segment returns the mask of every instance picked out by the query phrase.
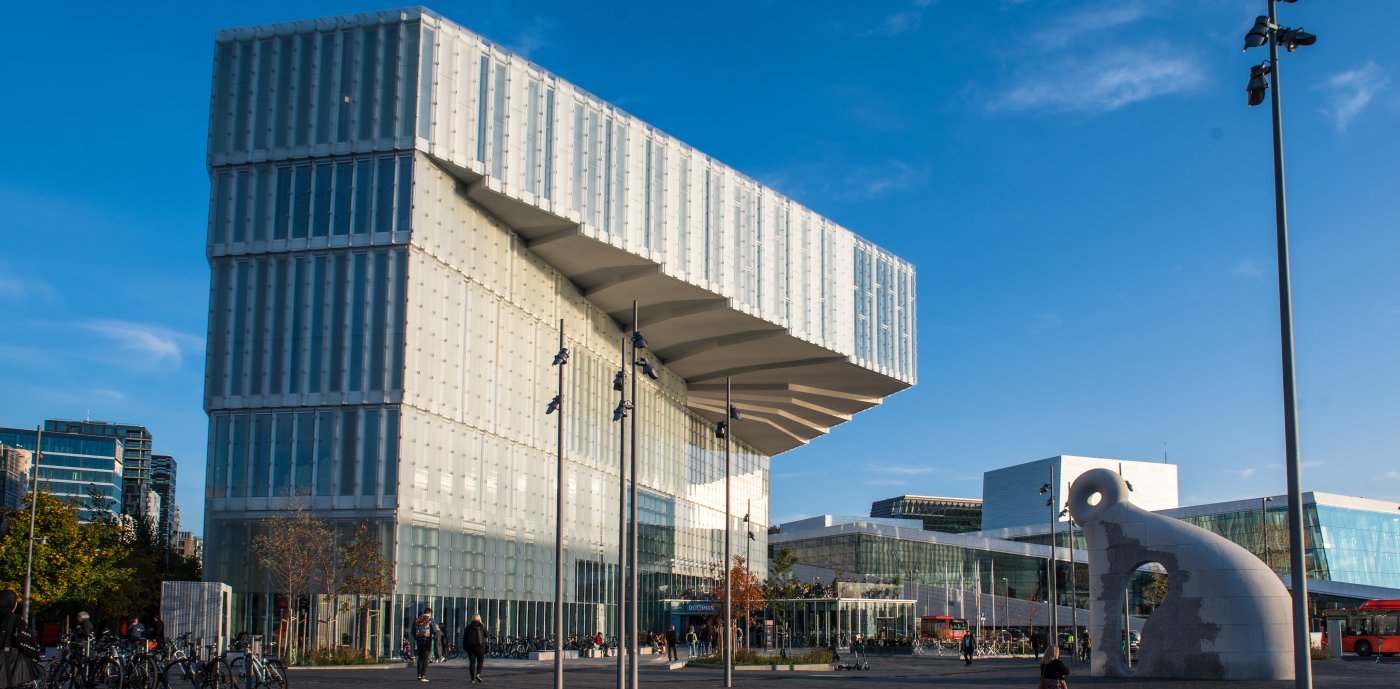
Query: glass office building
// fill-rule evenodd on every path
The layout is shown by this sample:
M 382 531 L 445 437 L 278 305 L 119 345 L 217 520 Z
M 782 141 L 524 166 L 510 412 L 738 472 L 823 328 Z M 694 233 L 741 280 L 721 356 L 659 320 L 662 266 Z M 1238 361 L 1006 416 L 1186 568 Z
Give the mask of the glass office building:
M 975 532 L 981 530 L 982 512 L 982 501 L 977 499 L 905 495 L 872 502 L 870 514 L 871 518 L 894 518 L 918 521 L 925 530 L 953 533 Z
M 42 438 L 42 448 L 38 448 L 38 434 L 36 430 L 0 428 L 0 444 L 38 453 L 37 476 L 40 489 L 60 499 L 69 500 L 79 505 L 79 519 L 87 523 L 99 515 L 114 517 L 121 515 L 123 480 L 123 443 L 115 437 L 44 431 Z M 106 505 L 96 510 L 94 499 Z
M 237 613 L 249 628 L 268 622 L 277 603 L 246 549 L 263 520 L 302 504 L 346 531 L 367 520 L 391 548 L 397 567 L 389 639 L 419 606 L 432 605 L 452 629 L 478 611 L 497 634 L 536 635 L 549 629 L 555 520 L 564 520 L 568 630 L 614 633 L 619 447 L 612 382 L 635 299 L 658 378 L 640 380 L 636 414 L 642 627 L 664 624 L 666 592 L 692 586 L 721 556 L 726 527 L 741 552 L 747 526 L 737 518 L 725 525 L 723 447 L 712 430 L 723 413 L 726 377 L 745 418 L 734 423 L 734 501 L 765 527 L 770 457 L 802 445 L 915 382 L 914 270 L 909 263 L 496 45 L 426 10 L 412 9 L 220 31 L 216 38 L 208 159 L 211 187 L 208 245 L 211 281 L 205 403 L 210 422 L 206 501 L 205 575 L 247 593 Z M 565 370 L 565 514 L 554 514 L 556 421 L 543 410 L 556 391 L 554 356 L 561 319 L 572 356 Z M 766 528 L 753 529 L 762 553 Z

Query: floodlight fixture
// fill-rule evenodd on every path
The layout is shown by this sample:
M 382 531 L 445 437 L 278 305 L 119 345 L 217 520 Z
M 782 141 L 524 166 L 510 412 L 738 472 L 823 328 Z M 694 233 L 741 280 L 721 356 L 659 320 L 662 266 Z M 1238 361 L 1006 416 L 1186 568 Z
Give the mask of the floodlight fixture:
M 1040 489 L 1039 493 L 1044 494 L 1050 492 L 1051 488 L 1050 483 L 1044 483 Z
M 1272 69 L 1269 63 L 1265 62 L 1258 65 L 1251 67 L 1250 78 L 1246 88 L 1248 106 L 1259 106 L 1264 100 L 1266 91 L 1269 85 L 1266 76 L 1271 73 Z
M 1270 22 L 1268 16 L 1258 16 L 1253 27 L 1250 28 L 1245 37 L 1243 50 L 1264 46 L 1268 44 L 1271 29 L 1275 28 Z
M 648 345 L 647 341 L 640 331 L 634 330 L 631 335 L 631 339 L 634 349 L 646 349 Z
M 560 409 L 562 402 L 562 395 L 555 395 L 551 401 L 547 404 L 546 415 L 551 414 Z
M 632 404 L 625 400 L 619 402 L 613 413 L 613 422 L 621 421 L 621 420 L 629 416 L 629 413 L 632 408 Z
M 639 357 L 636 362 L 642 369 L 643 374 L 653 380 L 659 380 L 659 375 L 655 368 L 650 363 L 645 357 Z
M 1130 491 L 1130 492 L 1135 490 L 1132 483 L 1126 479 L 1124 479 L 1124 482 L 1127 486 Z
M 1284 47 L 1289 52 L 1294 52 L 1300 46 L 1304 47 L 1314 45 L 1317 39 L 1316 35 L 1306 32 L 1301 27 L 1294 29 L 1280 27 L 1277 31 L 1276 38 L 1280 46 Z
M 742 420 L 742 416 L 740 412 L 736 406 L 730 405 L 729 408 L 729 418 L 736 421 Z
M 624 390 L 625 376 L 625 372 L 620 369 L 615 375 L 612 385 L 614 391 L 622 392 Z
M 719 439 L 725 439 L 728 435 L 728 423 L 725 421 L 721 421 L 717 423 L 715 430 L 715 437 Z
M 563 365 L 568 363 L 570 353 L 568 348 L 561 348 L 555 356 L 551 365 L 558 366 Z

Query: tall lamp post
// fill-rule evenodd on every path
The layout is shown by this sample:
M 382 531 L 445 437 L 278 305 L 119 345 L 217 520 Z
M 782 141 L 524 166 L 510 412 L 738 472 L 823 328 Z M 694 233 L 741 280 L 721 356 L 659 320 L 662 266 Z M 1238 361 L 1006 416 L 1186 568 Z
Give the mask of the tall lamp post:
M 563 689 L 563 657 L 564 635 L 563 606 L 564 587 L 563 568 L 564 492 L 564 414 L 563 402 L 564 388 L 564 369 L 569 359 L 569 350 L 565 347 L 564 320 L 559 321 L 559 349 L 551 365 L 557 368 L 558 384 L 557 393 L 546 408 L 546 415 L 558 412 L 557 445 L 556 511 L 555 576 L 555 598 L 553 603 L 554 631 L 554 678 L 555 689 Z
M 724 583 L 724 630 L 723 656 L 724 668 L 724 687 L 733 687 L 732 680 L 734 634 L 732 614 L 732 565 L 731 522 L 732 518 L 731 501 L 732 496 L 731 475 L 731 422 L 740 420 L 741 416 L 732 403 L 732 378 L 726 377 L 726 419 L 716 423 L 716 436 L 724 441 L 725 475 L 724 563 L 723 571 Z
M 42 426 L 36 426 L 36 443 L 34 455 L 31 464 L 31 509 L 28 540 L 28 550 L 26 562 L 26 571 L 23 588 L 24 610 L 23 616 L 27 628 L 30 623 L 30 604 L 32 580 L 32 567 L 35 536 L 34 537 L 37 508 L 37 488 L 38 470 L 42 454 L 42 440 L 43 430 Z
M 1276 21 L 1276 0 L 1268 0 L 1268 14 L 1257 18 L 1255 24 L 1245 35 L 1244 50 L 1268 44 L 1269 60 L 1253 67 L 1246 90 L 1250 107 L 1262 103 L 1264 91 L 1272 87 L 1271 98 L 1280 330 L 1286 460 L 1291 587 L 1294 621 L 1295 687 L 1310 689 L 1312 684 L 1306 574 L 1303 544 L 1303 524 L 1295 383 L 1289 262 L 1278 49 L 1281 45 L 1289 52 L 1316 43 L 1316 36 L 1303 30 L 1279 26 Z
M 638 516 L 637 417 L 634 413 L 632 417 L 630 444 L 630 474 L 632 479 L 629 493 L 631 527 L 629 548 L 630 574 L 630 622 L 629 626 L 630 678 L 632 687 L 639 687 L 638 630 L 639 589 L 638 556 L 639 528 Z M 660 376 L 641 352 L 647 348 L 647 342 L 639 329 L 639 311 L 638 302 L 634 300 L 631 338 L 632 354 L 630 367 L 631 383 L 631 400 L 634 411 L 638 400 L 637 380 L 637 367 L 641 364 L 644 375 L 656 381 Z
M 1047 561 L 1047 624 L 1047 629 L 1049 636 L 1047 643 L 1053 644 L 1058 642 L 1057 607 L 1057 583 L 1056 579 L 1057 537 L 1056 523 L 1057 519 L 1055 508 L 1054 469 L 1050 466 L 1050 482 L 1043 484 L 1040 490 L 1040 494 L 1048 494 L 1046 504 L 1048 508 L 1051 541 L 1050 548 L 1050 555 Z
M 1058 515 L 1068 518 L 1068 534 L 1070 562 L 1071 596 L 1071 635 L 1074 640 L 1071 651 L 1076 660 L 1080 657 L 1078 651 L 1080 640 L 1080 635 L 1077 625 L 1077 606 L 1078 602 L 1077 589 L 1077 573 L 1075 569 L 1075 561 L 1074 550 L 1075 546 L 1074 531 L 1074 520 L 1069 510 L 1069 504 L 1067 500 L 1064 507 Z
M 627 689 L 628 632 L 627 627 L 627 557 L 629 540 L 627 536 L 627 470 L 626 421 L 632 406 L 626 395 L 626 370 L 628 340 L 624 335 L 620 342 L 620 367 L 613 381 L 613 389 L 619 393 L 619 401 L 613 415 L 613 421 L 619 423 L 619 522 L 618 566 L 616 579 L 617 607 L 616 628 L 617 640 L 617 685 L 619 689 Z
M 1261 550 L 1263 562 L 1272 569 L 1268 539 L 1267 508 L 1267 503 L 1273 501 L 1273 497 L 1261 497 L 1260 524 Z

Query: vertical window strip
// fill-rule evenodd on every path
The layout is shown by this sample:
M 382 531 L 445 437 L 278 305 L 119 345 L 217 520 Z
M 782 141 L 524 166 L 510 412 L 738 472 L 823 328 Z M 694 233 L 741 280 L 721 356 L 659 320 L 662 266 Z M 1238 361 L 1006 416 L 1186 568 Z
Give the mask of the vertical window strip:
M 354 68 L 356 60 L 355 41 L 356 30 L 338 31 L 339 59 L 339 66 L 337 90 L 336 143 L 346 143 L 350 142 L 354 115 L 354 104 L 360 100 L 355 89 L 355 72 Z M 363 33 L 362 28 L 358 32 Z
M 347 408 L 341 410 L 340 439 L 339 456 L 334 459 L 340 469 L 338 479 L 337 494 L 343 496 L 355 495 L 356 465 L 359 436 L 359 408 Z
M 576 103 L 574 107 L 573 130 L 573 152 L 572 207 L 575 211 L 584 212 L 584 187 L 583 180 L 584 174 L 583 163 L 584 145 L 584 114 L 582 105 Z
M 246 323 L 250 265 L 247 261 L 241 261 L 233 264 L 236 275 L 233 308 L 233 319 L 231 331 L 232 343 L 230 382 L 229 394 L 235 396 L 244 394 L 243 378 L 245 350 L 248 336 L 245 330 Z
M 543 197 L 548 200 L 552 198 L 554 152 L 554 112 L 555 90 L 551 87 L 545 90 L 544 136 L 543 175 Z
M 477 137 L 476 158 L 478 162 L 486 164 L 487 131 L 488 119 L 489 57 L 484 53 L 479 59 L 478 87 L 477 100 Z
M 367 273 L 368 257 L 365 253 L 356 253 L 353 257 L 353 265 L 349 289 L 351 301 L 350 305 L 349 340 L 347 347 L 347 391 L 354 393 L 362 390 L 367 305 L 366 298 L 369 282 Z
M 380 430 L 381 410 L 374 408 L 363 410 L 364 417 L 362 425 L 360 495 L 374 495 L 378 494 L 377 485 L 380 474 L 379 460 L 381 456 L 380 445 Z
M 307 340 L 304 328 L 307 303 L 307 257 L 297 256 L 293 270 L 291 323 L 289 331 L 290 335 L 287 392 L 294 395 L 300 393 L 303 374 L 302 359 Z
M 433 122 L 433 107 L 436 102 L 437 47 L 437 32 L 434 27 L 422 26 L 421 49 L 419 45 L 418 23 L 408 26 L 402 67 L 400 104 L 401 108 L 399 130 L 403 133 L 410 133 L 409 125 L 416 100 L 417 108 L 417 133 L 420 138 L 431 138 Z M 418 77 L 416 93 L 413 85 L 415 69 Z
M 272 81 L 273 38 L 259 40 L 254 44 L 257 52 L 257 66 L 256 83 L 253 100 L 253 136 L 252 149 L 257 150 L 265 150 L 268 144 L 269 117 L 271 113 L 274 85 Z
M 277 149 L 285 148 L 288 144 L 288 138 L 290 131 L 289 119 L 295 116 L 292 98 L 294 43 L 295 37 L 290 35 L 278 37 L 276 45 L 277 59 L 276 88 L 271 105 L 274 113 L 273 134 L 273 147 Z
M 316 124 L 314 130 L 314 144 L 330 144 L 332 105 L 337 101 L 344 101 L 334 89 L 334 80 L 336 73 L 334 67 L 334 59 L 337 33 L 324 31 L 320 36 L 320 45 L 317 51 L 314 69 L 318 77 L 316 93 L 312 101 L 316 114 Z
M 491 164 L 492 176 L 504 181 L 504 166 L 506 155 L 506 136 L 508 77 L 507 65 L 503 63 L 496 63 L 494 73 L 492 115 L 492 137 Z
M 407 60 L 401 53 L 400 31 L 407 29 L 406 24 L 391 24 L 383 27 L 382 54 L 375 76 L 378 88 L 376 88 L 378 121 L 377 135 L 381 145 L 390 145 L 396 134 L 396 98 L 406 77 L 401 72 L 403 64 Z
M 602 229 L 606 232 L 611 232 L 612 226 L 612 190 L 613 178 L 611 173 L 613 164 L 613 122 L 612 118 L 605 118 L 604 130 L 603 159 L 600 172 L 603 176 L 602 203 L 603 214 L 602 221 Z
M 527 86 L 527 109 L 524 184 L 526 189 L 533 194 L 539 195 L 538 182 L 539 178 L 537 167 L 539 163 L 539 128 L 540 124 L 539 99 L 539 82 L 531 78 Z
M 370 392 L 382 392 L 384 388 L 384 373 L 386 333 L 388 305 L 388 293 L 391 278 L 388 273 L 389 252 L 381 249 L 374 254 L 374 268 L 371 280 L 372 292 L 370 299 L 371 309 L 369 329 L 369 362 L 367 369 L 369 379 L 366 389 Z
M 356 136 L 359 141 L 371 141 L 374 137 L 374 129 L 375 99 L 378 92 L 375 81 L 382 72 L 378 64 L 380 44 L 379 35 L 384 26 L 367 26 L 357 30 L 360 45 L 358 82 L 355 89 L 358 99 L 359 110 L 356 116 L 357 131 Z
M 650 251 L 652 244 L 652 220 L 653 206 L 652 190 L 653 178 L 652 172 L 653 166 L 653 143 L 651 138 L 647 138 L 645 142 L 644 179 L 644 194 L 643 245 L 646 250 Z

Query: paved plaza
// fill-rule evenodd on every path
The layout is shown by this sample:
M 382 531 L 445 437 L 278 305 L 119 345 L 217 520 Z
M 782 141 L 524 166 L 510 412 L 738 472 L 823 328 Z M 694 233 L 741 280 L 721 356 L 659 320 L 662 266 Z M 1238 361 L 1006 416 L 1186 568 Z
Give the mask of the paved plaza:
M 870 659 L 870 671 L 814 672 L 735 672 L 735 687 L 771 685 L 788 689 L 855 687 L 883 688 L 933 686 L 955 689 L 986 689 L 990 687 L 1034 687 L 1036 665 L 1032 659 L 981 659 L 969 667 L 952 657 L 876 657 Z M 1381 662 L 1350 658 L 1314 662 L 1315 686 L 1319 689 L 1355 689 L 1400 686 L 1400 658 L 1386 658 Z M 347 669 L 301 669 L 292 671 L 290 682 L 293 688 L 371 686 L 384 688 L 419 686 L 412 669 L 405 667 Z M 1126 689 L 1130 687 L 1217 687 L 1233 689 L 1291 689 L 1293 682 L 1232 682 L 1105 678 L 1086 677 L 1087 665 L 1071 665 L 1070 686 L 1090 686 L 1103 689 Z M 483 675 L 488 685 L 527 689 L 553 687 L 552 666 L 547 663 L 488 659 Z M 641 686 L 680 689 L 722 686 L 722 673 L 717 669 L 690 667 L 670 672 L 661 660 L 646 657 L 641 670 Z M 615 660 L 577 660 L 566 665 L 566 687 L 600 689 L 615 686 Z M 431 666 L 428 684 L 469 685 L 465 666 L 460 660 Z

